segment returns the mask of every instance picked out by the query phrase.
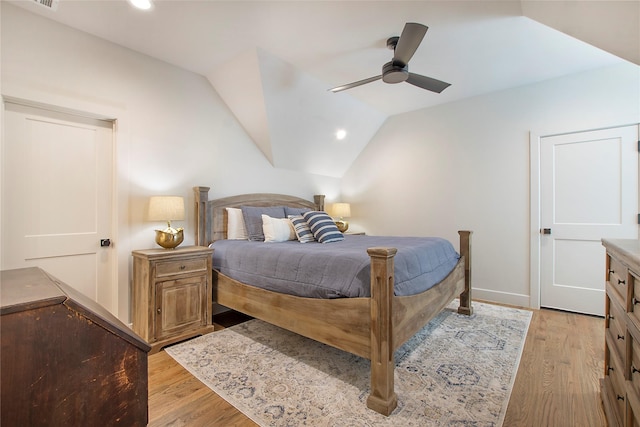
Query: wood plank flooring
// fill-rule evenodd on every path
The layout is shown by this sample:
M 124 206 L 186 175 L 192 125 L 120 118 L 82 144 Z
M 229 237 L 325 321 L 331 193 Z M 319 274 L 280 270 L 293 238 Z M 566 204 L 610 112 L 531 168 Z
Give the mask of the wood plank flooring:
M 503 426 L 542 426 L 557 427 L 570 426 L 592 427 L 607 426 L 600 396 L 599 380 L 604 375 L 604 319 L 596 317 L 544 309 L 533 311 L 533 316 Z
M 595 317 L 544 309 L 534 310 L 524 349 L 504 423 L 504 427 L 595 427 L 606 426 L 599 390 L 599 379 L 603 374 L 604 340 L 604 319 Z M 196 379 L 163 351 L 149 357 L 149 426 L 257 426 L 253 422 Z M 228 326 L 246 319 L 232 315 L 215 321 L 220 323 L 216 329 Z

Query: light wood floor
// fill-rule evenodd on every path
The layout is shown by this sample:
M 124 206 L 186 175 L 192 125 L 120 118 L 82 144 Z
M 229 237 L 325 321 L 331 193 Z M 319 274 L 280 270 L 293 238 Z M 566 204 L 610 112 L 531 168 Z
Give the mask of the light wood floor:
M 599 391 L 599 379 L 603 376 L 604 320 L 600 318 L 544 309 L 534 311 L 503 427 L 573 427 L 606 426 Z M 254 423 L 196 379 L 163 351 L 149 357 L 149 426 L 257 426 Z M 218 320 L 223 328 L 237 322 L 238 318 L 230 318 Z

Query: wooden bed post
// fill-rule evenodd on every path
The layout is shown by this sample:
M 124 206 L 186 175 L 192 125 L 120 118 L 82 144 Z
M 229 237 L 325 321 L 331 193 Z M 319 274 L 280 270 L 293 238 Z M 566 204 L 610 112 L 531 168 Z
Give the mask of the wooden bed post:
M 460 304 L 457 312 L 461 314 L 471 315 L 473 312 L 472 304 L 471 281 L 471 237 L 472 231 L 462 230 L 458 231 L 460 238 L 460 253 L 465 259 L 465 290 L 460 295 Z
M 206 242 L 207 226 L 206 222 L 208 217 L 206 211 L 207 204 L 210 187 L 199 186 L 195 187 L 194 186 L 196 207 L 196 222 L 195 245 L 200 245 L 205 246 L 209 244 Z
M 318 211 L 324 211 L 324 203 L 325 195 L 314 195 L 314 202 Z
M 371 297 L 370 301 L 371 323 L 370 331 L 371 341 L 371 392 L 367 400 L 367 405 L 370 409 L 387 416 L 397 407 L 397 396 L 394 389 L 394 350 L 393 346 L 392 321 L 394 289 L 393 277 L 394 273 L 394 257 L 397 252 L 395 248 L 374 247 L 367 250 L 371 258 Z

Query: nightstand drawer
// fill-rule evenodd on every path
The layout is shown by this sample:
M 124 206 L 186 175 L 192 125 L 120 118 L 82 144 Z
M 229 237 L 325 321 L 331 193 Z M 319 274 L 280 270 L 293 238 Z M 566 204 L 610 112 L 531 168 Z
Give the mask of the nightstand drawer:
M 197 272 L 207 272 L 207 258 L 199 257 L 201 258 L 179 260 L 173 261 L 159 262 L 156 264 L 155 277 L 159 278 L 179 274 L 185 274 Z

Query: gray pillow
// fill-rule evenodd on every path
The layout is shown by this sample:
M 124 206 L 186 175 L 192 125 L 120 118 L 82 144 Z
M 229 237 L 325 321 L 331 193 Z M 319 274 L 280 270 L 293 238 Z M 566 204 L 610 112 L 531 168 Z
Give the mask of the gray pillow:
M 301 215 L 306 212 L 311 211 L 311 209 L 307 208 L 297 208 L 293 207 L 285 206 L 285 213 L 287 217 L 292 216 L 296 216 Z
M 284 206 L 270 207 L 241 206 L 242 211 L 249 240 L 256 241 L 264 241 L 265 237 L 263 232 L 262 213 L 273 218 L 286 218 Z

